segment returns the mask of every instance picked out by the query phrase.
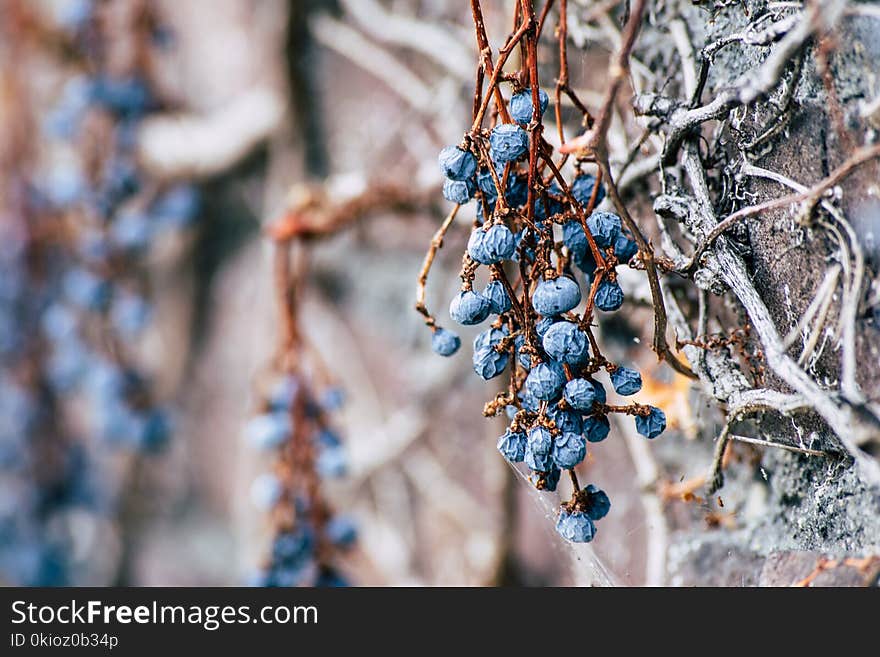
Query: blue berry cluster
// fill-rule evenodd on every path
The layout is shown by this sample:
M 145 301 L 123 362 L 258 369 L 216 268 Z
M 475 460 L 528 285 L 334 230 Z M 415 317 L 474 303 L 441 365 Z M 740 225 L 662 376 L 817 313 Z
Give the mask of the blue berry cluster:
M 563 470 L 571 471 L 585 459 L 588 444 L 603 441 L 609 434 L 611 412 L 633 416 L 638 433 L 653 439 L 665 430 L 666 419 L 661 409 L 637 403 L 620 406 L 608 403 L 605 385 L 597 376 L 603 371 L 616 394 L 625 397 L 640 392 L 642 377 L 635 369 L 610 362 L 599 352 L 592 328 L 595 311 L 612 312 L 621 308 L 625 299 L 614 269 L 638 256 L 638 245 L 616 214 L 595 209 L 606 193 L 595 177 L 578 170 L 569 183 L 559 175 L 534 173 L 529 184 L 530 131 L 546 110 L 549 98 L 540 90 L 537 113 L 530 88 L 514 92 L 508 107 L 513 123 L 500 123 L 487 132 L 469 132 L 461 144 L 444 148 L 438 159 L 445 178 L 444 196 L 459 205 L 475 199 L 478 207 L 461 274 L 463 285 L 449 303 L 449 316 L 462 326 L 490 323 L 473 341 L 473 370 L 486 381 L 507 373 L 510 387 L 486 406 L 486 415 L 496 415 L 505 410 L 511 422 L 496 446 L 509 462 L 525 464 L 537 489 L 555 492 Z M 574 494 L 561 510 L 556 530 L 570 542 L 590 542 L 595 534 L 595 522 L 606 515 L 611 505 L 606 494 L 592 485 L 579 488 L 573 475 Z M 461 337 L 430 319 L 433 351 L 450 357 L 460 349 Z M 478 271 L 488 268 L 488 282 L 483 289 L 474 289 Z
M 119 476 L 119 463 L 126 455 L 155 452 L 168 442 L 173 423 L 169 410 L 156 401 L 150 377 L 133 355 L 153 314 L 146 271 L 147 260 L 156 244 L 191 226 L 199 214 L 199 191 L 185 182 L 162 183 L 149 177 L 137 164 L 134 137 L 142 120 L 163 105 L 155 95 L 141 58 L 134 58 L 126 73 L 109 73 L 100 54 L 107 38 L 123 38 L 121 34 L 106 35 L 91 0 L 63 4 L 53 29 L 60 29 L 69 48 L 40 55 L 66 58 L 56 66 L 67 76 L 59 81 L 55 104 L 46 109 L 43 92 L 16 95 L 39 132 L 40 152 L 20 153 L 15 172 L 0 171 L 0 346 L 0 480 L 4 501 L 0 506 L 0 582 L 30 585 L 86 584 L 77 578 L 90 572 L 89 560 L 103 557 L 88 546 L 73 546 L 72 522 L 107 534 L 115 531 L 115 515 L 124 482 Z
M 356 528 L 349 516 L 335 515 L 320 493 L 320 481 L 343 476 L 347 470 L 346 455 L 339 436 L 330 426 L 329 416 L 341 407 L 344 396 L 339 388 L 328 388 L 319 397 L 312 392 L 305 374 L 289 373 L 278 378 L 263 400 L 262 412 L 252 417 L 245 428 L 245 438 L 253 448 L 274 454 L 274 471 L 259 475 L 251 484 L 251 500 L 257 508 L 271 515 L 276 524 L 270 554 L 265 565 L 254 577 L 253 584 L 261 586 L 348 586 L 347 582 L 334 565 L 334 555 L 353 546 L 356 539 Z

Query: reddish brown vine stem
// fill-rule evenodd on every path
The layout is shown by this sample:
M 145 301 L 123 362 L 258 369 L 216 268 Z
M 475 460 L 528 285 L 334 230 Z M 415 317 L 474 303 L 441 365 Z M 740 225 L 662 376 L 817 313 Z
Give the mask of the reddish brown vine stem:
M 438 250 L 442 247 L 446 233 L 457 215 L 460 206 L 456 204 L 444 220 L 433 237 L 424 259 L 423 264 L 418 277 L 415 309 L 425 318 L 425 323 L 433 329 L 436 325 L 436 321 L 429 311 L 426 305 L 426 292 L 427 280 L 432 266 Z
M 565 143 L 562 115 L 562 93 L 564 92 L 582 114 L 584 125 L 588 128 L 592 127 L 594 120 L 589 110 L 581 101 L 569 84 L 569 69 L 567 51 L 567 0 L 560 0 L 559 15 L 557 34 L 559 53 L 559 73 L 555 89 L 555 114 L 560 144 Z M 568 159 L 569 153 L 564 153 L 560 162 L 557 166 L 561 168 Z M 598 189 L 598 183 L 594 189 L 594 195 Z
M 654 325 L 653 348 L 659 359 L 664 360 L 678 372 L 690 378 L 697 378 L 689 367 L 678 359 L 670 348 L 666 337 L 667 317 L 653 250 L 638 226 L 629 213 L 618 192 L 610 169 L 606 141 L 615 103 L 628 69 L 630 55 L 640 28 L 646 4 L 645 0 L 637 0 L 631 11 L 621 37 L 621 45 L 610 65 L 610 80 L 599 113 L 593 126 L 580 136 L 562 145 L 560 151 L 566 153 L 580 152 L 593 158 L 597 164 L 607 187 L 609 195 L 618 213 L 638 244 L 641 258 L 647 273 L 654 309 Z
M 482 62 L 480 66 L 486 74 L 490 75 L 490 83 L 480 111 L 474 121 L 473 130 L 478 130 L 481 123 L 490 96 L 494 95 L 496 107 L 505 123 L 512 122 L 497 83 L 500 74 L 503 68 L 504 59 L 499 58 L 499 62 L 493 69 L 491 50 L 484 22 L 480 0 L 471 0 L 471 6 L 475 28 L 476 38 Z M 509 45 L 512 50 L 513 45 Z

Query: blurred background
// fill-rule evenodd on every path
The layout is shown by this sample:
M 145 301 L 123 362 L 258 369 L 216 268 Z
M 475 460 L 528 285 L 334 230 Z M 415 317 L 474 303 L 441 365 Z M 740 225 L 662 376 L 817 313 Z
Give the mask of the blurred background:
M 606 351 L 641 366 L 646 383 L 637 400 L 665 408 L 671 427 L 662 439 L 647 445 L 625 423 L 602 445 L 592 445 L 580 475 L 608 491 L 614 508 L 592 546 L 573 549 L 552 530 L 556 496 L 535 491 L 495 451 L 503 420 L 482 418 L 482 406 L 497 390 L 473 376 L 466 349 L 450 360 L 432 354 L 429 333 L 414 308 L 417 275 L 431 237 L 446 213 L 435 156 L 442 146 L 457 142 L 470 120 L 476 51 L 469 7 L 458 0 L 188 0 L 0 0 L 0 581 L 9 584 L 235 585 L 247 582 L 269 549 L 272 523 L 252 498 L 254 480 L 271 468 L 272 454 L 251 448 L 242 431 L 259 402 L 256 383 L 277 349 L 280 329 L 271 250 L 263 228 L 306 198 L 317 216 L 378 188 L 382 197 L 354 220 L 294 249 L 304 271 L 298 300 L 300 328 L 347 400 L 333 418 L 348 452 L 348 475 L 325 483 L 328 502 L 357 521 L 358 543 L 338 558 L 341 571 L 357 585 L 634 584 L 753 583 L 736 564 L 700 567 L 701 556 L 736 555 L 723 536 L 762 515 L 768 491 L 754 450 L 737 445 L 722 503 L 689 494 L 688 481 L 705 473 L 721 418 L 645 346 L 652 318 L 642 274 L 628 270 L 622 281 L 635 309 L 601 324 Z M 620 36 L 615 7 L 573 2 L 571 74 L 577 93 L 593 107 L 601 97 L 605 64 Z M 428 305 L 445 325 L 472 216 L 464 210 L 439 253 L 428 286 Z M 509 32 L 512 2 L 484 2 L 489 38 L 496 44 Z M 619 114 L 609 137 L 617 158 L 626 159 L 632 119 Z M 552 44 L 541 55 L 548 82 L 558 66 Z M 564 107 L 569 135 L 577 132 L 576 113 Z M 477 331 L 461 333 L 466 346 Z

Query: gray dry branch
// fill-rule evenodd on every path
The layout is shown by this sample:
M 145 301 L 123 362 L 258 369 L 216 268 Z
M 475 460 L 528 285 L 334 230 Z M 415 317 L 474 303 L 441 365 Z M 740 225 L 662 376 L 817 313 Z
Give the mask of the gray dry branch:
M 878 17 L 859 2 L 816 0 L 802 3 L 694 3 L 682 0 L 655 6 L 645 20 L 631 57 L 646 66 L 632 66 L 633 106 L 644 135 L 639 177 L 625 190 L 630 204 L 644 203 L 652 192 L 659 242 L 674 274 L 661 281 L 669 318 L 703 392 L 727 413 L 706 481 L 710 495 L 723 486 L 723 458 L 731 440 L 799 452 L 790 458 L 804 471 L 801 485 L 820 485 L 838 498 L 855 500 L 845 515 L 859 527 L 854 541 L 835 534 L 833 518 L 814 520 L 819 536 L 786 545 L 762 545 L 764 552 L 782 547 L 877 550 L 880 543 L 879 515 L 880 467 L 872 450 L 880 441 L 880 372 L 878 320 L 868 297 L 880 260 L 874 248 L 880 210 L 880 137 L 865 108 L 875 99 L 880 48 Z M 760 371 L 725 350 L 703 349 L 693 336 L 706 335 L 710 320 L 722 334 L 747 324 L 750 344 L 762 358 Z M 633 161 L 632 153 L 611 151 L 612 169 Z M 774 498 L 780 505 L 812 494 L 804 488 Z M 749 417 L 751 436 L 740 436 L 734 427 Z M 574 33 L 588 33 L 592 26 L 574 23 Z M 768 516 L 786 517 L 787 510 L 769 508 Z M 771 486 L 788 486 L 796 479 L 782 477 Z M 632 126 L 626 140 L 632 144 L 639 135 Z M 800 437 L 806 433 L 812 438 L 809 447 Z M 699 306 L 699 318 L 687 315 Z M 596 19 L 585 9 L 581 18 Z

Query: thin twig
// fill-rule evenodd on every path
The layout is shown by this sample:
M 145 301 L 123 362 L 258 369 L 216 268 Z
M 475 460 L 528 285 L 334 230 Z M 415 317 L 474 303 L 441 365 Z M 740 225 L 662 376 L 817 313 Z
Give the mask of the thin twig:
M 436 320 L 430 313 L 426 305 L 426 290 L 427 280 L 437 252 L 442 246 L 445 235 L 457 215 L 460 205 L 456 204 L 446 217 L 432 238 L 429 248 L 426 254 L 418 277 L 415 309 L 425 317 L 425 323 L 433 329 L 436 325 Z

